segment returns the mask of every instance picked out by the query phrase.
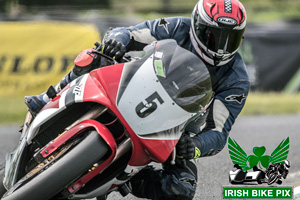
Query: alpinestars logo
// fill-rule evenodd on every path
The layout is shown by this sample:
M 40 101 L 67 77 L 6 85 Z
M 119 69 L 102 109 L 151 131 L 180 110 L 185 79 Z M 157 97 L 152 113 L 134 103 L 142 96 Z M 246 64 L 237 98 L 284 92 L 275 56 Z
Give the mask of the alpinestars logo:
M 179 181 L 189 183 L 193 188 L 195 186 L 196 182 L 196 181 L 197 180 L 186 177 L 183 177 L 185 178 L 180 178 Z
M 168 34 L 169 34 L 168 27 L 167 25 L 170 24 L 165 18 L 161 18 L 159 22 L 159 26 L 163 26 L 165 30 L 167 33 Z
M 246 96 L 244 94 L 236 95 L 238 94 L 235 94 L 228 96 L 224 99 L 227 101 L 235 101 L 239 103 L 240 105 L 245 98 L 246 100 Z

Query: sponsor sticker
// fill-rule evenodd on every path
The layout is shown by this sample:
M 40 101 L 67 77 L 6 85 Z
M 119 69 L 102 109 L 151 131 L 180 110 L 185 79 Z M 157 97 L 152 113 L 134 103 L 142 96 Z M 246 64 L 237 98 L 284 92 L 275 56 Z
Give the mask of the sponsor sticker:
M 229 25 L 236 25 L 237 23 L 237 21 L 235 19 L 227 17 L 219 17 L 217 20 L 218 22 Z
M 155 67 L 156 75 L 163 77 L 165 77 L 165 75 L 162 61 L 160 60 L 155 60 L 154 63 Z

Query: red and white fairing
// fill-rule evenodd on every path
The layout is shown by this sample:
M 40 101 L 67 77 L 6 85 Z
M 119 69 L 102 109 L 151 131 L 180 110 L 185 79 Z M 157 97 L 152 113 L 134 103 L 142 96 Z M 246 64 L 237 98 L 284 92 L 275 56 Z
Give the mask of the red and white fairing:
M 133 146 L 133 159 L 132 166 L 146 165 L 153 160 L 159 162 L 164 162 L 173 150 L 181 134 L 182 129 L 186 121 L 195 114 L 187 112 L 178 106 L 171 98 L 165 90 L 157 78 L 156 73 L 153 67 L 153 56 L 150 56 L 142 65 L 132 77 L 128 83 L 124 91 L 122 89 L 124 81 L 127 72 L 126 68 L 127 64 L 119 64 L 112 67 L 105 67 L 94 71 L 89 74 L 84 75 L 73 81 L 55 98 L 48 104 L 44 108 L 38 115 L 30 128 L 27 140 L 29 144 L 41 125 L 50 118 L 63 110 L 69 105 L 76 103 L 92 101 L 101 103 L 102 105 L 106 106 L 116 113 L 126 127 L 132 138 Z M 154 103 L 159 104 L 160 108 L 154 111 L 146 117 L 139 117 L 136 112 L 136 106 L 142 102 L 147 110 L 147 103 L 145 99 L 155 92 L 164 100 L 162 104 L 155 98 Z M 148 156 L 144 156 L 145 160 L 135 159 L 135 156 L 141 157 L 141 154 L 148 154 Z M 135 143 L 135 137 L 138 137 L 139 142 Z
M 177 140 L 180 136 L 180 132 L 176 133 L 170 133 L 167 135 L 162 134 L 161 132 L 171 129 L 184 123 L 194 115 L 187 112 L 181 108 L 174 102 L 161 84 L 157 77 L 153 67 L 152 68 L 153 60 L 153 56 L 150 56 L 145 62 L 138 70 L 127 85 L 126 89 L 120 98 L 117 106 L 120 112 L 125 119 L 133 130 L 137 135 L 143 138 L 153 139 L 170 140 Z M 150 96 L 157 93 L 163 100 L 163 104 L 155 97 L 153 101 L 160 106 L 160 109 L 156 109 L 156 110 L 146 117 L 141 117 L 136 114 L 136 106 L 142 102 L 145 105 L 144 110 L 152 106 L 145 100 Z M 125 66 L 126 69 L 126 63 Z
M 186 121 L 194 115 L 194 114 L 187 112 L 181 108 L 174 102 L 161 84 L 156 75 L 156 73 L 153 67 L 153 54 L 141 66 L 134 75 L 126 87 L 125 91 L 120 94 L 120 90 L 118 90 L 117 100 L 118 99 L 117 107 L 123 117 L 133 131 L 139 138 L 143 145 L 146 146 L 148 152 L 155 161 L 164 162 L 173 150 L 182 133 L 182 129 Z M 136 109 L 138 104 L 143 104 L 144 106 L 140 112 L 144 112 L 154 104 L 159 105 L 159 109 L 156 109 L 146 117 L 140 117 L 137 113 Z M 147 102 L 147 98 L 153 96 L 151 102 Z M 123 74 L 126 73 L 126 65 L 125 63 Z M 161 101 L 158 97 L 160 97 Z

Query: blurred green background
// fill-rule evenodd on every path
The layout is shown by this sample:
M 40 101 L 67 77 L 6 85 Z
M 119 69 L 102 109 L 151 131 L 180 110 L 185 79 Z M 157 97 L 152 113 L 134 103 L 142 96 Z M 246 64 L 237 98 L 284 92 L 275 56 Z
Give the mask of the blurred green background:
M 91 21 L 94 23 L 104 23 L 104 21 L 99 22 L 99 16 L 108 24 L 118 26 L 122 25 L 126 26 L 133 23 L 156 18 L 172 16 L 183 16 L 190 17 L 191 13 L 197 1 L 193 0 L 131 0 L 71 0 L 0 0 L 0 21 L 48 21 L 54 20 L 77 21 L 87 23 Z M 248 24 L 271 24 L 276 26 L 276 23 L 283 23 L 287 22 L 300 23 L 300 0 L 241 0 L 246 9 Z M 291 114 L 300 113 L 300 95 L 299 91 L 286 93 L 280 92 L 266 92 L 256 91 L 250 93 L 243 111 L 241 115 L 274 114 Z M 14 97 L 0 97 L 0 123 L 9 123 L 14 122 L 21 123 L 24 118 L 26 111 L 26 107 L 23 101 L 23 97 L 18 96 Z M 115 16 L 121 18 L 118 22 L 112 21 Z M 107 30 L 101 29 L 101 36 Z
M 10 19 L 17 18 L 17 16 L 23 13 L 29 13 L 34 14 L 42 12 L 54 12 L 59 13 L 59 11 L 69 12 L 73 11 L 79 14 L 92 10 L 98 10 L 101 14 L 116 15 L 133 15 L 141 17 L 144 19 L 150 19 L 163 16 L 174 15 L 190 16 L 192 10 L 197 1 L 195 0 L 138 0 L 140 1 L 132 0 L 87 0 L 84 1 L 80 0 L 42 0 L 44 1 L 36 0 L 0 0 L 0 12 L 8 15 Z M 300 20 L 300 0 L 241 0 L 246 9 L 249 22 L 258 23 L 264 23 L 279 20 Z

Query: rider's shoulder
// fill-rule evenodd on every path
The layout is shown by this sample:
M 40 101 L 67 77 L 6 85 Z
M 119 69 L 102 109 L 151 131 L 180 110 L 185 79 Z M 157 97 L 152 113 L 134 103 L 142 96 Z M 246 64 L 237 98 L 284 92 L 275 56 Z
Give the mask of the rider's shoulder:
M 241 55 L 237 52 L 230 62 L 228 63 L 230 68 L 232 68 L 233 72 L 235 73 L 238 78 L 248 80 L 249 78 L 247 69 L 245 64 Z
M 173 16 L 175 17 L 169 17 L 156 19 L 155 21 L 157 21 L 161 24 L 180 26 L 185 26 L 190 27 L 191 25 L 191 18 L 187 17 L 177 16 Z

